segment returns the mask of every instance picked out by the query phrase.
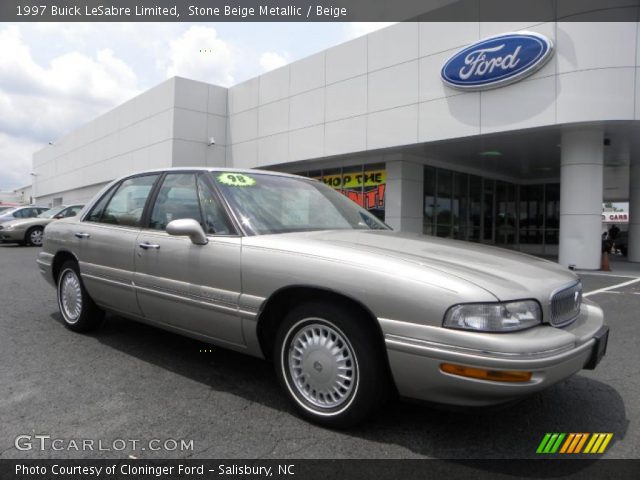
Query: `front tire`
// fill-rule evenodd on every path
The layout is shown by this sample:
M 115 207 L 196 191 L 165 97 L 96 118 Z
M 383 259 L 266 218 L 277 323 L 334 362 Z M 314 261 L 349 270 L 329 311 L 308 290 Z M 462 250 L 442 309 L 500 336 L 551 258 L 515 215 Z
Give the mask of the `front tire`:
M 300 414 L 313 422 L 332 428 L 344 428 L 359 423 L 379 409 L 387 398 L 390 384 L 386 359 L 378 334 L 361 312 L 356 309 L 319 303 L 309 303 L 293 309 L 285 318 L 278 331 L 274 352 L 276 371 L 279 381 Z
M 104 312 L 98 308 L 88 294 L 82 282 L 79 271 L 78 264 L 72 260 L 64 263 L 60 271 L 57 282 L 57 297 L 59 309 L 66 327 L 77 332 L 85 332 L 93 330 L 100 326 L 104 316 Z
M 42 246 L 43 242 L 44 230 L 42 227 L 33 227 L 26 232 L 25 237 L 25 242 L 27 245 L 38 246 Z

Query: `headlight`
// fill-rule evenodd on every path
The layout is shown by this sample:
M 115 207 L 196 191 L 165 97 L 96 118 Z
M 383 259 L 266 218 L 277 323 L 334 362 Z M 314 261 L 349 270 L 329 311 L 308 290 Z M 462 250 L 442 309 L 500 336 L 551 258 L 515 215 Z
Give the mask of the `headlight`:
M 449 328 L 493 332 L 504 332 L 520 330 L 532 327 L 541 323 L 542 317 L 540 306 L 536 300 L 522 300 L 513 302 L 468 304 L 456 305 L 448 309 L 445 315 L 443 326 Z
M 4 227 L 4 229 L 10 231 L 14 229 L 15 227 L 11 225 L 8 225 Z

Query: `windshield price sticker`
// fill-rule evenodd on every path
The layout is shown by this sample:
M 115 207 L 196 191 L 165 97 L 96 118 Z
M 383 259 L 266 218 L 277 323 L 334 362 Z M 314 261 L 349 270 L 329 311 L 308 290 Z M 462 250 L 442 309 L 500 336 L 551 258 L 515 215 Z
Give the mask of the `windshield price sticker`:
M 221 173 L 217 178 L 220 183 L 230 186 L 252 186 L 256 183 L 255 179 L 249 176 L 243 174 L 237 173 Z

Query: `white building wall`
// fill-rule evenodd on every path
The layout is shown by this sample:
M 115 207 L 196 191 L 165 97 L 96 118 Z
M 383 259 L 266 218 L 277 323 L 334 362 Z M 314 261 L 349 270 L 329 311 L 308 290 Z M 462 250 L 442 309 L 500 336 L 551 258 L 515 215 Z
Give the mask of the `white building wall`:
M 639 22 L 613 23 L 554 22 L 535 24 L 517 23 L 471 22 L 463 23 L 400 23 L 332 48 L 227 89 L 182 78 L 172 78 L 67 135 L 34 155 L 33 195 L 42 203 L 86 201 L 109 180 L 144 169 L 187 166 L 228 166 L 247 168 L 282 165 L 294 162 L 323 159 L 325 166 L 334 161 L 344 165 L 358 160 L 347 156 L 378 149 L 540 127 L 622 120 L 640 120 L 640 26 Z M 459 92 L 443 85 L 439 72 L 446 59 L 466 45 L 496 33 L 527 30 L 543 34 L 554 42 L 555 54 L 543 68 L 524 80 L 502 88 L 480 92 Z M 421 176 L 414 171 L 420 160 L 388 165 L 387 218 L 395 227 L 415 231 L 421 231 Z M 446 163 L 447 158 L 429 158 L 429 164 Z M 348 155 L 339 160 L 326 158 L 338 155 Z
M 85 202 L 108 182 L 123 175 L 147 169 L 177 166 L 224 166 L 226 161 L 227 129 L 227 89 L 204 83 L 175 77 L 157 86 L 99 117 L 35 153 L 33 159 L 33 194 L 40 203 L 48 204 L 61 197 L 63 203 Z M 215 145 L 208 145 L 211 137 L 215 138 Z
M 629 47 L 640 44 L 637 22 L 618 23 L 553 22 L 534 24 L 518 23 L 469 22 L 465 23 L 400 23 L 265 74 L 230 89 L 230 164 L 245 167 L 273 165 L 333 155 L 497 132 L 580 122 L 639 119 L 640 112 L 639 49 Z M 461 47 L 490 35 L 525 30 L 544 34 L 554 42 L 556 53 L 541 70 L 522 81 L 499 89 L 480 92 L 460 92 L 445 86 L 438 75 L 445 60 Z
M 26 185 L 21 187 L 20 187 L 13 190 L 13 194 L 17 196 L 19 202 L 25 204 L 30 204 L 32 200 L 32 185 Z
M 23 203 L 19 194 L 18 194 L 14 191 L 0 191 L 0 205 L 7 203 L 13 204 L 16 203 Z
M 181 78 L 170 79 L 87 124 L 34 154 L 34 196 L 47 200 L 57 194 L 90 185 L 101 185 L 118 176 L 145 169 L 172 166 L 216 166 L 261 167 L 390 147 L 520 129 L 581 122 L 640 119 L 640 35 L 638 22 L 618 23 L 551 22 L 532 25 L 520 23 L 470 22 L 462 23 L 400 23 L 301 60 L 228 89 Z M 460 92 L 445 86 L 438 75 L 445 60 L 463 46 L 492 34 L 525 29 L 547 35 L 555 44 L 556 53 L 544 68 L 519 83 L 483 92 Z M 208 145 L 213 136 L 216 145 Z

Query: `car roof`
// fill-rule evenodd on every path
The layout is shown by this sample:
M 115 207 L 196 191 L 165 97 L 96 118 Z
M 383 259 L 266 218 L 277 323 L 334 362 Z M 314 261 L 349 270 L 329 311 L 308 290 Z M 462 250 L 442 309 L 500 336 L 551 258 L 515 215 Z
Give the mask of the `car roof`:
M 189 171 L 206 172 L 229 172 L 253 174 L 263 174 L 275 176 L 279 176 L 297 178 L 308 178 L 298 175 L 276 171 L 257 169 L 236 168 L 220 167 L 169 167 L 171 168 L 153 169 L 140 171 L 118 178 L 125 178 L 150 173 L 179 172 Z

